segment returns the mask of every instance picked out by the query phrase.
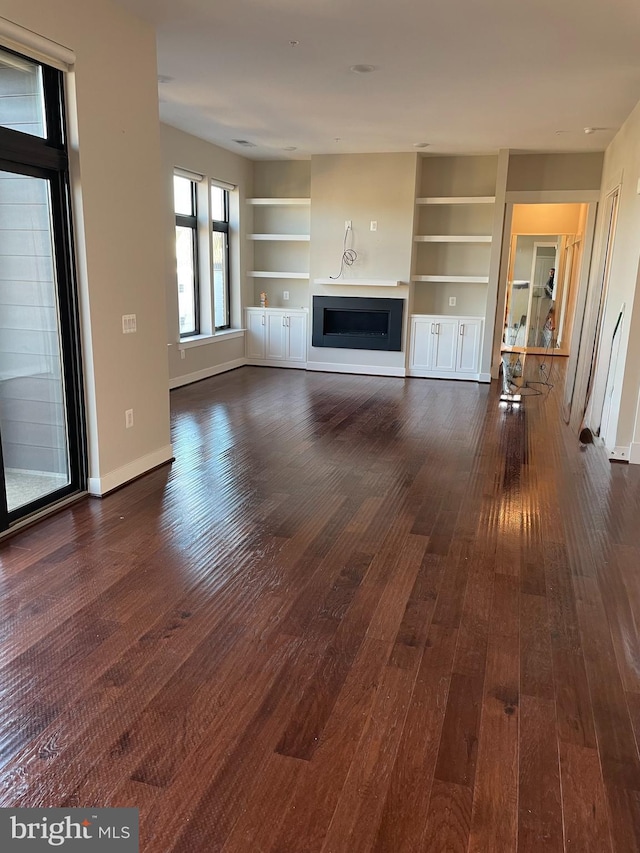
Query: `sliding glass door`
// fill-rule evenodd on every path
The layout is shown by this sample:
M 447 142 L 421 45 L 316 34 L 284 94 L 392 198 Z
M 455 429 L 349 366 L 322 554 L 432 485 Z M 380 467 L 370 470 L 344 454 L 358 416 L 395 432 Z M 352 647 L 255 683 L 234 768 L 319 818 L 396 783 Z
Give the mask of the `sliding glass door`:
M 0 531 L 16 521 L 84 488 L 85 474 L 77 310 L 72 260 L 67 164 L 64 133 L 61 73 L 24 57 L 0 49 L 0 447 L 3 459 L 0 468 Z

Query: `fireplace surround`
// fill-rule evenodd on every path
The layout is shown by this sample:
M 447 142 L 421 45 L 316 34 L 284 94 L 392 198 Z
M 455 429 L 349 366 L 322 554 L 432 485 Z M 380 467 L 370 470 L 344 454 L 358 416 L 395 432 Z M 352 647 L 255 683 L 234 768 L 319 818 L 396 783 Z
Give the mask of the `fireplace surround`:
M 341 297 L 335 296 L 313 296 L 312 346 L 320 347 L 396 351 L 401 351 L 402 337 L 402 324 L 404 299 L 395 298 Z

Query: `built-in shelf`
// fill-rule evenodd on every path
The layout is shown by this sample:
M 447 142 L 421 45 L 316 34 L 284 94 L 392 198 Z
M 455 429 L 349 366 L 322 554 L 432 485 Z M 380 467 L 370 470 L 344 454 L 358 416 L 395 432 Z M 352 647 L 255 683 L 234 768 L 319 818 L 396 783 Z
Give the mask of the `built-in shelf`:
M 248 239 L 256 241 L 292 241 L 307 242 L 311 239 L 309 234 L 294 234 L 272 233 L 266 233 L 262 234 L 249 234 Z
M 248 205 L 279 206 L 310 206 L 310 198 L 275 198 L 249 198 L 246 200 Z
M 495 203 L 495 196 L 456 196 L 448 197 L 424 197 L 416 199 L 416 204 L 421 205 L 444 205 L 467 204 L 490 204 Z
M 413 237 L 415 242 L 450 243 L 491 243 L 492 239 L 491 235 L 417 235 Z
M 417 275 L 412 277 L 412 281 L 417 282 L 443 282 L 466 283 L 488 283 L 488 276 L 442 275 Z
M 246 274 L 253 278 L 264 278 L 287 279 L 309 280 L 309 273 L 295 272 L 269 271 L 251 271 Z
M 320 285 L 364 286 L 371 286 L 394 287 L 400 286 L 404 282 L 392 280 L 382 280 L 366 279 L 358 280 L 339 278 L 315 278 L 314 283 Z

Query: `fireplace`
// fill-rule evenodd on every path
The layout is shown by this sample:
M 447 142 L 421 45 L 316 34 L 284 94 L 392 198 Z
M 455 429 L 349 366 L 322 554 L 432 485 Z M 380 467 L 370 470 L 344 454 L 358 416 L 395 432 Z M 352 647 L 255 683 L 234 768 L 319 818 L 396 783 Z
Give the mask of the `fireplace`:
M 312 345 L 316 347 L 401 351 L 402 333 L 403 299 L 391 298 L 313 296 Z

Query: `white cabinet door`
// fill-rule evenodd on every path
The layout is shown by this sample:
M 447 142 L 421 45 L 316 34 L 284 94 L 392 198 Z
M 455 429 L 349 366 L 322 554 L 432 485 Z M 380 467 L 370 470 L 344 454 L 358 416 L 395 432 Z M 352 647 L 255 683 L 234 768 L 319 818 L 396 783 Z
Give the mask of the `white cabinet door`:
M 476 374 L 478 371 L 481 340 L 481 333 L 482 321 L 478 319 L 463 319 L 459 322 L 456 371 L 460 373 L 471 373 Z
M 420 370 L 427 370 L 430 366 L 430 360 L 432 344 L 431 339 L 432 332 L 435 328 L 435 322 L 433 318 L 413 317 L 411 324 L 411 339 L 410 362 L 410 368 Z
M 293 361 L 306 362 L 307 358 L 306 314 L 301 313 L 297 314 L 292 314 L 287 315 L 288 349 L 288 360 Z
M 455 371 L 456 367 L 456 354 L 458 330 L 458 323 L 455 319 L 443 317 L 434 317 L 435 325 L 435 334 L 431 335 L 431 350 L 430 367 L 435 370 Z
M 249 309 L 246 312 L 246 324 L 247 328 L 245 344 L 246 357 L 250 359 L 265 359 L 266 330 L 266 322 L 265 311 L 259 309 L 255 310 Z
M 287 351 L 288 329 L 286 323 L 286 316 L 284 312 L 277 312 L 267 311 L 266 315 L 267 329 L 266 358 L 272 360 L 286 360 L 287 356 Z

